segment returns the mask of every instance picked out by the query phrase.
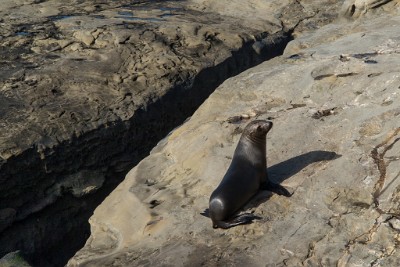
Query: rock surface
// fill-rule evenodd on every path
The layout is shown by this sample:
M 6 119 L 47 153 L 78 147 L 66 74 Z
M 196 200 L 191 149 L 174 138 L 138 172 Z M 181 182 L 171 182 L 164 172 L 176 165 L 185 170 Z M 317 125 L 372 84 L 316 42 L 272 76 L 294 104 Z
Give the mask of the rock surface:
M 31 266 L 24 258 L 19 251 L 15 251 L 17 252 L 12 252 L 6 255 L 0 259 L 0 266 L 3 267 L 31 267 Z
M 11 251 L 19 250 L 38 261 L 36 265 L 62 265 L 84 242 L 90 233 L 87 221 L 93 210 L 122 179 L 129 169 L 147 154 L 154 145 L 172 129 L 184 121 L 223 80 L 280 53 L 292 36 L 330 22 L 336 15 L 341 1 L 251 1 L 245 6 L 242 1 L 117 1 L 77 0 L 55 1 L 31 0 L 1 0 L 0 9 L 0 257 Z
M 291 42 L 282 56 L 266 62 L 224 82 L 206 101 L 189 120 L 166 137 L 152 150 L 151 154 L 130 171 L 126 178 L 96 210 L 90 221 L 92 234 L 84 247 L 69 262 L 68 266 L 323 266 L 398 266 L 400 262 L 399 240 L 400 156 L 400 24 L 399 5 L 392 5 L 392 15 L 362 16 L 358 20 L 331 24 Z M 267 138 L 268 173 L 272 180 L 279 182 L 294 194 L 290 197 L 279 196 L 265 191 L 256 196 L 245 209 L 263 218 L 250 225 L 237 226 L 228 230 L 213 229 L 210 219 L 199 215 L 207 208 L 210 194 L 220 181 L 229 165 L 236 144 L 245 125 L 254 118 L 273 120 L 274 126 Z

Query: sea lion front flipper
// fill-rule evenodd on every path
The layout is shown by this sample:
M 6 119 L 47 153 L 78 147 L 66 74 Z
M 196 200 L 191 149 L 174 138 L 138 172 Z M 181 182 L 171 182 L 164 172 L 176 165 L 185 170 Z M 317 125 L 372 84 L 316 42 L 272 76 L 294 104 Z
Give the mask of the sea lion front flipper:
M 273 192 L 279 195 L 284 195 L 282 196 L 290 197 L 292 194 L 284 187 L 279 184 L 268 181 L 268 182 L 261 184 L 260 189 L 261 190 L 265 190 Z
M 238 225 L 245 224 L 250 224 L 252 223 L 254 219 L 260 219 L 262 218 L 251 213 L 243 213 L 245 214 L 241 214 L 235 217 L 232 220 L 228 221 L 214 221 L 213 224 L 213 228 L 218 228 L 227 229 Z

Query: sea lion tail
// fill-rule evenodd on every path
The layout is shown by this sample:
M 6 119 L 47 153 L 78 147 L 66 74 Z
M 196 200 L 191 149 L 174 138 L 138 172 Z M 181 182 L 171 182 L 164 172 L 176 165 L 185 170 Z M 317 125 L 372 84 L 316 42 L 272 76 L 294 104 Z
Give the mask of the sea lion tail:
M 262 218 L 251 213 L 243 213 L 245 214 L 241 214 L 235 217 L 232 220 L 228 221 L 214 221 L 213 224 L 213 228 L 218 228 L 227 229 L 238 225 L 245 224 L 250 224 L 252 223 L 254 219 L 260 219 Z

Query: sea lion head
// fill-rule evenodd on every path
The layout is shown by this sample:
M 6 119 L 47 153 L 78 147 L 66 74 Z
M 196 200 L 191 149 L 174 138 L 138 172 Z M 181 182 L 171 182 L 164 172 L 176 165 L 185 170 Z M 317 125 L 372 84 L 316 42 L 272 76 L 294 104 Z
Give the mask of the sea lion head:
M 261 120 L 256 120 L 251 122 L 246 126 L 244 130 L 243 135 L 246 136 L 252 140 L 257 140 L 264 139 L 266 135 L 269 131 L 272 128 L 273 124 L 271 121 Z

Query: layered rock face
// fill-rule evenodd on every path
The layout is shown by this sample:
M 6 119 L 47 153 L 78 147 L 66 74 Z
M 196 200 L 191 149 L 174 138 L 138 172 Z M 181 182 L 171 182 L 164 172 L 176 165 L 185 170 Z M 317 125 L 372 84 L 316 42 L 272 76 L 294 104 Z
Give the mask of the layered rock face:
M 328 25 L 312 33 L 303 35 L 289 44 L 283 55 L 262 64 L 224 82 L 201 106 L 190 119 L 160 142 L 147 157 L 131 170 L 125 179 L 96 210 L 90 219 L 91 235 L 85 246 L 69 261 L 68 266 L 399 266 L 400 253 L 398 249 L 400 217 L 398 204 L 400 185 L 400 98 L 400 27 L 399 2 L 392 1 L 378 9 L 389 9 L 389 13 L 366 13 L 355 20 L 346 20 Z M 208 206 L 209 197 L 227 170 L 240 134 L 247 123 L 254 119 L 269 119 L 275 123 L 267 138 L 267 170 L 271 179 L 280 183 L 294 194 L 290 197 L 279 196 L 266 191 L 260 192 L 244 209 L 263 218 L 250 225 L 238 226 L 227 230 L 213 229 L 210 219 L 200 215 Z
M 84 242 L 90 233 L 87 221 L 94 209 L 123 178 L 130 169 L 150 151 L 163 136 L 186 119 L 223 80 L 282 52 L 287 42 L 303 31 L 316 28 L 334 19 L 341 1 L 250 1 L 246 6 L 240 1 L 79 1 L 3 0 L 0 6 L 0 256 L 18 249 L 38 266 L 63 265 Z

